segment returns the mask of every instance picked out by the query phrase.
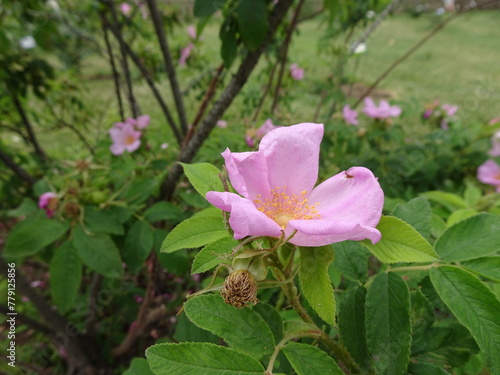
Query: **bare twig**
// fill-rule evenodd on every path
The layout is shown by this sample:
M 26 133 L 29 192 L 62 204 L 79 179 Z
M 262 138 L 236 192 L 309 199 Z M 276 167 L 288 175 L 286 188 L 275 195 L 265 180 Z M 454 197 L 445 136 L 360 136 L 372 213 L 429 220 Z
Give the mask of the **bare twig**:
M 281 63 L 278 79 L 275 90 L 273 101 L 271 108 L 271 112 L 273 112 L 277 109 L 278 105 L 279 94 L 281 86 L 287 59 L 288 50 L 293 32 L 297 26 L 297 22 L 300 11 L 303 5 L 305 0 L 300 0 L 298 4 L 289 27 L 287 33 L 283 46 L 280 57 Z
M 41 147 L 34 132 L 33 128 L 23 107 L 17 95 L 12 93 L 12 99 L 17 111 L 21 118 L 22 122 L 26 129 L 28 134 L 29 139 L 33 146 L 37 155 L 39 155 L 40 159 L 45 162 L 47 158 L 47 155 Z
M 205 94 L 205 95 L 194 120 L 186 135 L 184 142 L 185 146 L 189 142 L 197 126 L 203 117 L 207 107 L 214 95 L 217 83 L 219 80 L 225 64 L 221 64 L 215 73 L 209 85 L 209 87 Z
M 120 79 L 119 74 L 117 70 L 114 56 L 111 44 L 109 38 L 108 33 L 108 29 L 102 15 L 102 13 L 100 17 L 101 19 L 101 25 L 103 32 L 104 39 L 109 60 L 112 70 L 114 84 L 116 96 L 117 97 L 119 114 L 122 121 L 126 120 L 125 119 L 121 94 Z
M 110 11 L 113 23 L 113 30 L 121 37 L 117 38 L 119 43 L 121 56 L 121 63 L 123 72 L 127 86 L 127 91 L 129 103 L 131 107 L 132 114 L 134 118 L 137 118 L 140 112 L 138 105 L 133 93 L 133 88 L 131 76 L 128 64 L 128 60 L 126 48 L 124 40 L 122 36 L 122 27 L 118 19 L 117 13 L 114 4 L 111 2 L 107 4 Z M 106 26 L 111 26 L 108 21 Z
M 1 149 L 0 150 L 0 160 L 2 160 L 6 166 L 7 166 L 18 176 L 25 181 L 30 185 L 33 185 L 36 181 L 36 179 L 19 165 L 16 163 L 14 161 L 10 156 Z
M 181 93 L 177 79 L 174 65 L 173 64 L 169 46 L 165 31 L 163 27 L 161 17 L 155 0 L 146 0 L 147 2 L 160 46 L 164 60 L 165 65 L 172 91 L 179 117 L 182 132 L 186 134 L 188 130 L 185 110 Z
M 88 303 L 90 311 L 97 311 L 97 295 L 100 289 L 103 280 L 103 276 L 99 273 L 95 273 L 92 278 L 90 286 L 89 299 Z M 95 333 L 96 319 L 90 319 L 87 324 L 86 331 L 87 335 L 93 337 Z
M 248 52 L 246 56 L 241 63 L 238 70 L 234 75 L 230 82 L 201 124 L 191 140 L 181 151 L 178 160 L 182 162 L 190 162 L 193 158 L 216 124 L 216 121 L 221 118 L 226 109 L 230 106 L 235 97 L 244 85 L 257 63 L 265 48 L 271 40 L 278 26 L 284 18 L 293 1 L 294 0 L 280 0 L 273 10 L 270 16 L 270 25 L 267 37 L 263 44 L 255 50 Z M 179 163 L 174 164 L 162 185 L 162 195 L 166 200 L 170 199 L 175 189 L 177 182 L 182 174 L 182 168 Z
M 113 34 L 117 39 L 122 41 L 125 50 L 139 70 L 140 70 L 143 77 L 146 81 L 154 95 L 162 110 L 180 146 L 182 143 L 182 136 L 174 121 L 170 112 L 164 100 L 155 84 L 153 79 L 141 60 L 131 49 L 128 45 L 123 39 L 122 35 L 111 25 L 107 21 L 106 17 L 104 16 L 105 20 L 110 27 L 110 29 Z

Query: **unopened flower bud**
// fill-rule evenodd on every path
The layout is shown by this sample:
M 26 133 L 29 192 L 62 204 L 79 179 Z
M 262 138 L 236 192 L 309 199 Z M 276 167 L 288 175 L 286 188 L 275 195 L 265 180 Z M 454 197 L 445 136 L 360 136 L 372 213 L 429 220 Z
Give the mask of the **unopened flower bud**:
M 237 308 L 243 308 L 249 303 L 257 303 L 258 301 L 256 297 L 257 293 L 257 283 L 253 275 L 247 270 L 237 270 L 226 277 L 223 287 L 221 291 L 221 295 L 224 299 L 225 302 Z

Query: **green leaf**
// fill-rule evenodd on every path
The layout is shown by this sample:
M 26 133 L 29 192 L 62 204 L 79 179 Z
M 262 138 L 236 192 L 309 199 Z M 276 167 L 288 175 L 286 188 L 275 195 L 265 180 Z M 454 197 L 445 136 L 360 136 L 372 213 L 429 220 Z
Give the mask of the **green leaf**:
M 262 375 L 264 371 L 263 366 L 255 359 L 241 352 L 228 348 L 208 343 L 183 343 L 179 344 L 160 344 L 149 347 L 146 351 L 146 355 L 150 367 L 154 374 L 161 375 L 241 375 Z
M 63 236 L 69 230 L 69 223 L 59 221 L 45 217 L 45 212 L 42 211 L 22 221 L 17 223 L 7 237 L 5 244 L 4 256 L 8 258 L 26 256 L 34 254 Z
M 431 233 L 434 238 L 439 238 L 445 230 L 446 228 L 446 224 L 438 215 L 434 214 L 432 214 L 431 225 Z
M 471 184 L 467 184 L 467 188 L 465 190 L 464 194 L 464 198 L 468 206 L 471 207 L 475 205 L 479 200 L 481 198 L 482 194 L 481 190 L 476 186 Z
M 439 191 L 430 191 L 423 194 L 425 196 L 430 200 L 440 204 L 445 207 L 451 212 L 452 212 L 458 209 L 467 208 L 467 203 L 459 196 L 455 194 Z
M 222 258 L 221 255 L 227 254 L 231 252 L 234 247 L 238 245 L 238 241 L 234 240 L 233 238 L 228 236 L 207 245 L 202 249 L 199 252 L 196 256 L 193 262 L 191 272 L 192 274 L 205 272 L 213 268 L 222 263 L 229 263 L 229 260 Z
M 244 43 L 247 48 L 254 50 L 260 46 L 265 40 L 269 26 L 268 19 L 268 14 L 266 2 L 265 0 L 240 0 L 236 9 L 237 14 L 238 26 L 239 32 Z
M 408 367 L 408 374 L 411 375 L 449 375 L 449 373 L 443 369 L 432 364 L 428 363 L 410 363 Z
M 123 375 L 154 375 L 154 373 L 150 370 L 149 365 L 146 359 L 142 358 L 134 358 L 131 363 L 129 369 L 124 372 Z
M 429 238 L 431 227 L 432 209 L 426 197 L 417 197 L 406 203 L 398 205 L 390 215 L 401 219 L 412 226 L 425 238 Z
M 460 261 L 473 259 L 493 254 L 500 250 L 500 215 L 481 213 L 460 222 L 448 228 L 436 242 L 435 248 L 442 260 L 449 261 Z
M 171 223 L 177 223 L 183 220 L 185 216 L 184 211 L 177 206 L 169 202 L 162 201 L 153 205 L 147 209 L 144 213 L 144 218 L 151 223 L 160 221 L 167 220 Z
M 461 209 L 457 210 L 450 214 L 445 225 L 449 227 L 467 218 L 475 215 L 479 213 L 477 211 L 473 209 L 468 208 L 466 209 Z
M 365 318 L 365 306 L 366 290 L 362 285 L 349 291 L 342 300 L 339 307 L 338 320 L 339 331 L 342 342 L 346 347 L 355 361 L 363 368 L 369 368 L 370 360 L 366 341 Z
M 225 67 L 228 68 L 231 66 L 235 58 L 236 58 L 238 45 L 237 38 L 237 25 L 232 18 L 222 24 L 220 32 L 221 46 L 221 56 L 224 62 Z
M 76 300 L 82 277 L 82 264 L 76 250 L 71 242 L 66 242 L 56 250 L 50 264 L 50 289 L 54 303 L 58 308 L 63 315 L 72 308 Z
M 289 342 L 283 349 L 283 352 L 292 365 L 292 366 L 298 375 L 323 375 L 327 374 L 338 375 L 343 375 L 344 373 L 339 367 L 333 358 L 315 346 L 293 342 Z
M 108 235 L 100 234 L 92 236 L 86 235 L 81 226 L 77 226 L 73 232 L 74 240 L 74 244 L 83 263 L 95 271 L 107 277 L 121 277 L 123 273 L 122 263 L 119 252 L 115 244 Z
M 155 178 L 141 178 L 133 181 L 121 195 L 121 197 L 127 200 L 130 205 L 138 204 L 142 203 L 152 196 L 156 191 L 159 185 L 159 180 Z
M 437 255 L 430 244 L 411 226 L 405 222 L 397 218 L 388 216 L 382 216 L 377 228 L 382 234 L 382 239 L 374 245 L 368 239 L 361 243 L 368 248 L 372 254 L 376 256 L 381 261 L 385 263 L 408 262 L 432 262 L 437 260 Z
M 270 305 L 266 303 L 260 302 L 251 308 L 260 315 L 267 324 L 271 330 L 273 334 L 276 343 L 279 343 L 283 337 L 284 333 L 284 324 L 283 320 L 281 316 L 275 308 Z
M 225 0 L 195 0 L 194 7 L 194 15 L 201 18 L 210 16 L 223 6 L 225 2 Z
M 124 231 L 123 227 L 119 220 L 114 213 L 107 210 L 100 210 L 94 207 L 90 206 L 86 206 L 84 209 L 85 215 L 85 222 L 89 231 L 96 233 L 108 233 L 118 235 L 123 235 Z
M 150 225 L 144 221 L 137 221 L 132 226 L 126 235 L 123 247 L 123 257 L 131 273 L 134 274 L 139 270 L 145 260 L 147 259 L 153 248 L 154 237 L 152 229 Z
M 208 330 L 224 339 L 229 344 L 233 347 L 241 350 L 258 358 L 272 353 L 274 348 L 275 343 L 273 335 L 269 327 L 258 313 L 247 307 L 242 309 L 238 309 L 225 303 L 220 295 L 203 295 L 187 301 L 184 306 L 186 314 L 192 322 L 201 328 Z
M 220 179 L 219 176 L 220 171 L 216 167 L 211 164 L 207 163 L 201 163 L 191 164 L 179 163 L 182 165 L 185 174 L 194 188 L 201 196 L 205 198 L 206 193 L 209 191 L 217 191 L 221 192 L 225 190 Z
M 497 282 L 500 282 L 500 256 L 490 256 L 476 259 L 468 261 L 462 263 L 462 266 L 467 268 L 473 272 Z
M 176 341 L 181 342 L 206 342 L 217 343 L 221 340 L 218 337 L 207 331 L 197 326 L 189 320 L 186 314 L 181 314 L 177 319 L 175 330 L 173 337 Z
M 184 221 L 175 227 L 168 235 L 165 239 L 162 245 L 161 251 L 169 253 L 178 250 L 186 248 L 195 248 L 203 246 L 228 236 L 228 232 L 225 227 L 222 217 L 206 216 L 208 217 L 193 217 Z
M 332 267 L 350 280 L 363 282 L 367 280 L 368 263 L 368 259 L 370 256 L 370 252 L 365 249 L 361 244 L 355 241 L 343 241 L 334 245 L 335 255 L 334 262 L 330 267 Z
M 419 289 L 411 292 L 411 312 L 412 330 L 412 334 L 414 337 L 420 335 L 430 327 L 434 322 L 435 318 L 434 309 L 429 301 L 421 291 Z
M 333 261 L 334 255 L 333 250 L 331 246 L 324 246 L 322 247 L 300 247 L 300 263 L 299 276 L 302 293 L 316 313 L 326 322 L 331 325 L 335 325 L 335 297 L 328 273 L 329 264 Z
M 377 374 L 404 374 L 409 360 L 411 336 L 410 307 L 410 297 L 408 287 L 401 277 L 394 272 L 378 274 L 370 285 L 366 298 L 366 324 L 368 348 L 372 356 L 374 368 Z
M 490 289 L 476 277 L 468 272 L 453 266 L 444 266 L 437 268 L 432 268 L 430 274 L 431 280 L 439 295 L 447 306 L 462 324 L 470 330 L 477 343 L 486 356 L 488 361 L 489 368 L 494 375 L 500 374 L 500 333 L 500 302 Z
M 12 217 L 26 216 L 34 214 L 40 209 L 34 201 L 30 199 L 25 197 L 22 201 L 20 205 L 20 206 L 15 209 L 9 210 L 7 212 L 7 216 Z

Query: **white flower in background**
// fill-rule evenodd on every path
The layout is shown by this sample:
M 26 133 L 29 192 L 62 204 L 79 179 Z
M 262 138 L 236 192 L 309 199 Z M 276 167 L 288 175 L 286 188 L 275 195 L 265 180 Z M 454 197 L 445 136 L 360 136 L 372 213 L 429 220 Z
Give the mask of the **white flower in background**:
M 34 48 L 35 46 L 36 48 L 36 43 L 35 39 L 31 36 L 25 36 L 19 40 L 20 47 L 25 50 Z
M 48 0 L 46 4 L 55 12 L 58 13 L 60 12 L 60 8 L 59 3 L 55 0 Z
M 374 17 L 376 13 L 372 10 L 370 10 L 366 13 L 366 17 L 369 19 L 373 18 Z
M 355 54 L 360 54 L 366 52 L 367 48 L 367 47 L 366 43 L 360 43 L 356 45 L 353 52 Z

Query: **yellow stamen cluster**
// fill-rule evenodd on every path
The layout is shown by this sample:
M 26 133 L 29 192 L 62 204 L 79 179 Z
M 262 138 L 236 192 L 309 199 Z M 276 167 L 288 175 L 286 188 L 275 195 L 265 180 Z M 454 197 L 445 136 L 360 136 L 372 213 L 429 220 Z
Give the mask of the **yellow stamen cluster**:
M 320 218 L 317 208 L 319 202 L 312 205 L 308 204 L 307 193 L 305 190 L 298 196 L 295 194 L 289 194 L 286 186 L 281 188 L 279 187 L 271 189 L 271 198 L 261 199 L 261 195 L 258 195 L 254 201 L 258 210 L 265 214 L 284 229 L 287 225 L 288 221 L 293 220 L 308 220 Z
M 136 140 L 133 135 L 127 135 L 125 142 L 128 146 L 129 145 L 133 144 Z

